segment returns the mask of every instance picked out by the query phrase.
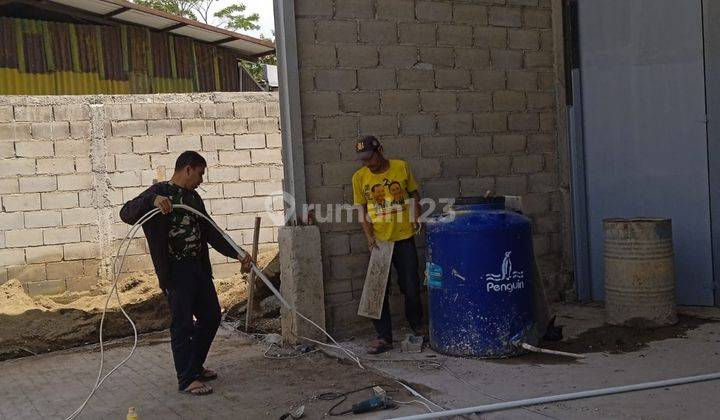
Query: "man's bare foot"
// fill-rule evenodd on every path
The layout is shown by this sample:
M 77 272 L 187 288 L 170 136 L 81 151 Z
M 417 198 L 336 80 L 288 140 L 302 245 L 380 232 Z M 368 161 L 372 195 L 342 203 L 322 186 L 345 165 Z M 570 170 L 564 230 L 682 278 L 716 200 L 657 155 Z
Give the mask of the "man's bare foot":
M 180 391 L 180 393 L 197 396 L 201 396 L 211 394 L 213 391 L 213 389 L 204 383 L 199 380 L 195 380 L 184 389 Z
M 202 373 L 201 374 L 199 379 L 203 381 L 210 381 L 218 378 L 218 373 L 211 369 L 204 368 Z

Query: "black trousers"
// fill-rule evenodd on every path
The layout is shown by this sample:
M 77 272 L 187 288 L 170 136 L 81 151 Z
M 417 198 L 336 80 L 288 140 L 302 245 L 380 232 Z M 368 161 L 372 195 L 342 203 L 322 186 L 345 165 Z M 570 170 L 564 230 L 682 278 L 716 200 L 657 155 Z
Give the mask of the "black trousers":
M 167 289 L 167 294 L 172 318 L 170 330 L 171 336 L 171 347 L 180 390 L 184 389 L 201 375 L 205 361 L 211 345 L 221 321 L 221 311 L 216 291 L 210 275 L 202 269 L 201 261 L 192 260 L 172 263 L 170 273 L 171 287 Z
M 420 294 L 421 286 L 418 274 L 418 256 L 413 237 L 404 240 L 395 242 L 392 259 L 392 264 L 396 269 L 399 288 L 404 296 L 405 312 L 406 319 L 412 328 L 415 329 L 422 326 L 423 309 Z M 378 337 L 392 343 L 392 325 L 389 307 L 389 298 L 390 282 L 388 279 L 388 283 L 380 319 L 373 322 Z

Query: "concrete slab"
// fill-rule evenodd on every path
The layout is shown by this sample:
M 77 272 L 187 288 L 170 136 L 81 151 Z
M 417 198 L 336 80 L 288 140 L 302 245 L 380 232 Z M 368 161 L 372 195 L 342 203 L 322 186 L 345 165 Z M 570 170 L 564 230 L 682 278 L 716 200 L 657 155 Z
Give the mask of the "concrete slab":
M 412 383 L 418 390 L 438 404 L 447 408 L 460 408 L 484 404 L 689 376 L 720 371 L 720 310 L 712 308 L 680 308 L 681 322 L 677 327 L 653 331 L 620 331 L 603 327 L 604 312 L 600 305 L 565 305 L 555 308 L 559 325 L 565 325 L 566 341 L 552 347 L 558 349 L 584 349 L 587 359 L 577 360 L 547 355 L 530 354 L 510 359 L 483 360 L 448 357 L 426 349 L 420 354 L 402 353 L 396 350 L 377 356 L 364 355 L 363 348 L 366 340 L 354 340 L 349 346 L 359 354 L 363 354 L 363 363 L 380 373 Z M 521 409 L 484 415 L 485 419 L 535 419 L 546 418 L 569 419 L 676 419 L 681 418 L 716 419 L 720 408 L 720 381 L 715 381 Z
M 387 379 L 377 374 L 328 357 L 319 352 L 291 359 L 276 360 L 264 357 L 267 347 L 254 342 L 241 334 L 221 328 L 211 350 L 207 366 L 218 370 L 220 377 L 211 383 L 215 391 L 211 396 L 195 397 L 178 394 L 167 332 L 146 335 L 141 338 L 140 345 L 127 365 L 117 371 L 96 394 L 80 417 L 84 419 L 125 418 L 129 406 L 136 407 L 140 419 L 276 419 L 293 407 L 304 404 L 307 419 L 321 419 L 337 401 L 323 401 L 316 398 L 320 393 L 347 391 L 375 384 L 388 383 Z M 65 418 L 84 400 L 96 379 L 99 357 L 97 349 L 81 348 L 0 362 L 0 419 L 34 419 Z M 106 366 L 112 367 L 129 352 L 128 340 L 111 345 L 107 353 Z M 342 408 L 370 396 L 368 392 L 350 396 Z M 390 413 L 407 415 L 418 412 L 417 408 L 405 406 Z M 398 393 L 397 398 L 404 402 L 412 398 L 407 393 Z M 359 419 L 377 419 L 377 414 L 352 417 Z M 390 416 L 389 411 L 379 414 Z

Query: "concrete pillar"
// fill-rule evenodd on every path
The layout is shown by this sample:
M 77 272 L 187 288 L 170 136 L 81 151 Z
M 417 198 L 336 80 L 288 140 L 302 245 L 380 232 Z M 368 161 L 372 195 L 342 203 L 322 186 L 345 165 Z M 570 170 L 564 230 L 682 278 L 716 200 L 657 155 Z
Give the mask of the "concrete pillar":
M 288 226 L 279 228 L 279 242 L 281 273 L 281 286 L 280 290 L 285 299 L 301 313 L 325 329 L 325 316 L 324 293 L 320 233 L 318 226 Z M 281 317 L 282 335 L 285 342 L 298 343 L 300 337 L 307 337 L 322 341 L 325 335 L 315 327 L 294 313 L 283 307 L 281 311 Z

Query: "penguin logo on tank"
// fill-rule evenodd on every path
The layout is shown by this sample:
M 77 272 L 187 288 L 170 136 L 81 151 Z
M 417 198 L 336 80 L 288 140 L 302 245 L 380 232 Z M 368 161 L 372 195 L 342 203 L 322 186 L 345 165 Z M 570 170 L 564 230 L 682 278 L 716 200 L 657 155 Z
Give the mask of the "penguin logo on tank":
M 485 275 L 486 285 L 486 292 L 512 292 L 524 288 L 524 271 L 514 271 L 511 258 L 512 251 L 505 251 L 503 260 L 500 265 L 500 274 L 494 274 L 490 273 Z

